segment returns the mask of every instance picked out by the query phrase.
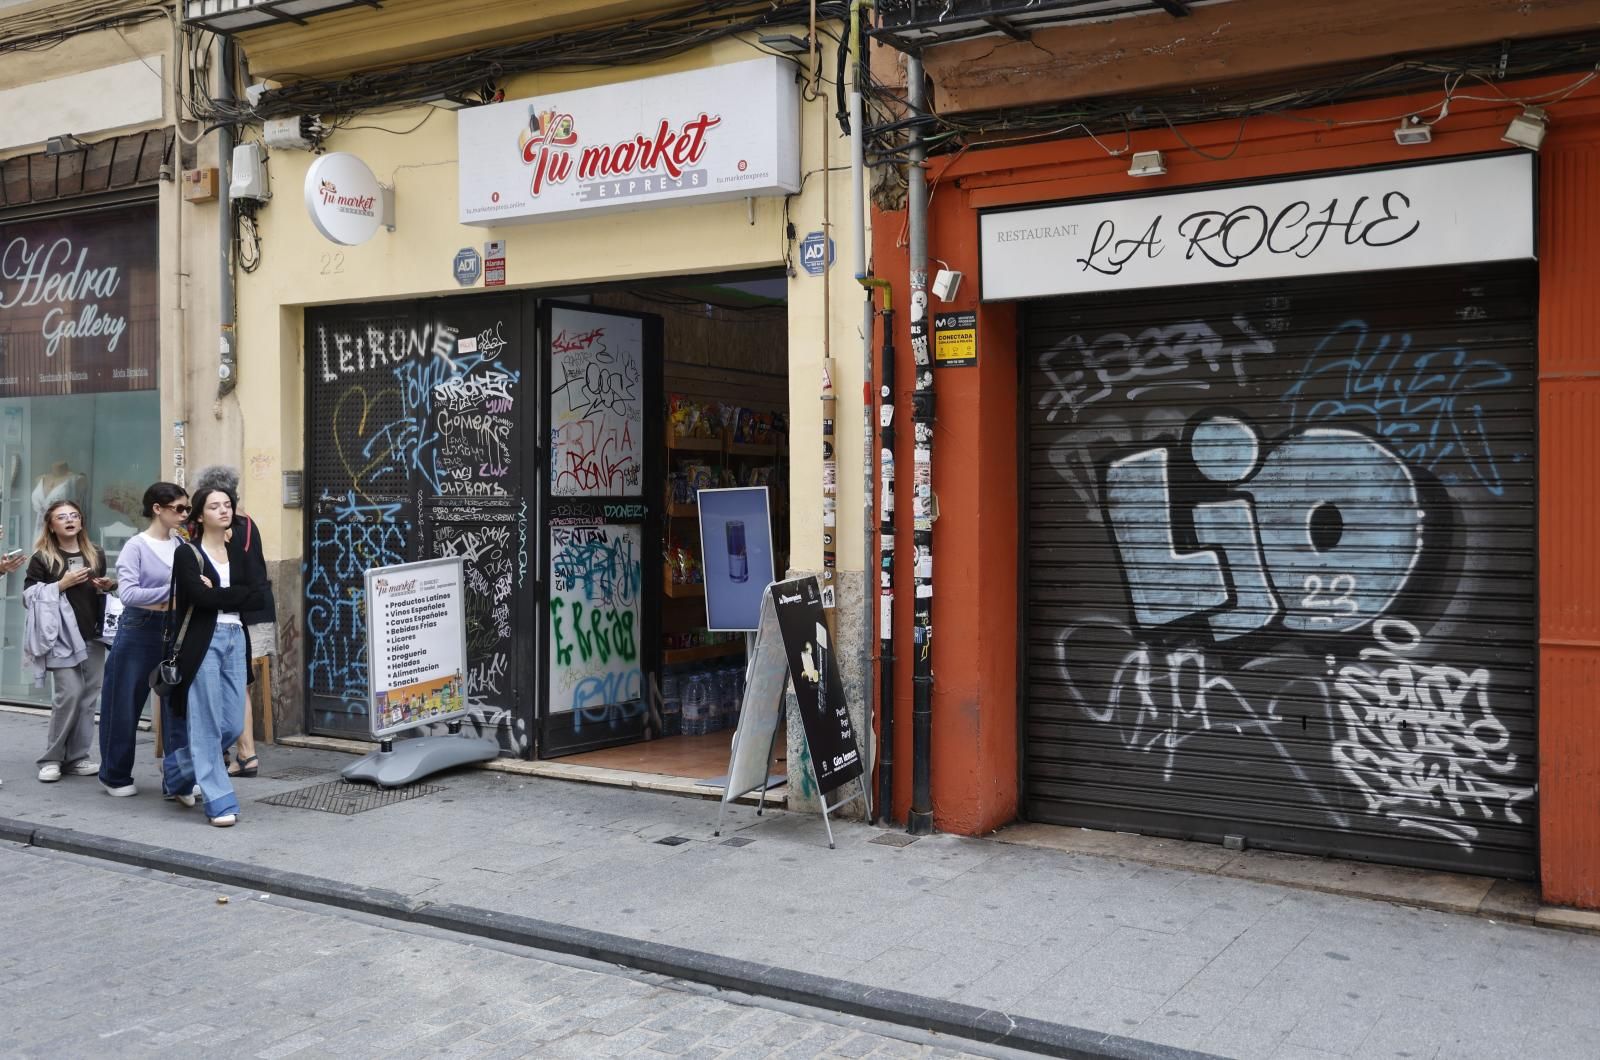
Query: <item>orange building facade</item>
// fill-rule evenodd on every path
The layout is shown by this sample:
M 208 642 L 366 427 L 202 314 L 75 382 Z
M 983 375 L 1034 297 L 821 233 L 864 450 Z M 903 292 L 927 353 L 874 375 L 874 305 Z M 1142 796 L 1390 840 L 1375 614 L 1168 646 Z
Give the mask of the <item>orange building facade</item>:
M 1164 175 L 1130 177 L 1128 155 L 1086 137 L 937 156 L 929 162 L 929 265 L 965 274 L 957 296 L 929 314 L 976 313 L 977 364 L 935 369 L 932 785 L 936 827 L 979 835 L 1019 818 L 1537 880 L 1547 902 L 1600 909 L 1600 577 L 1594 465 L 1600 453 L 1600 85 L 1563 74 L 1461 94 L 1424 144 L 1396 143 L 1399 118 L 1438 111 L 1439 91 L 1131 135 L 1130 150 L 1163 152 Z M 1447 184 L 1475 171 L 1442 164 L 1481 158 L 1528 159 L 1533 252 L 1394 270 L 1375 250 L 1372 270 L 1109 290 L 1075 261 L 1038 297 L 996 297 L 998 266 L 983 259 L 983 219 L 1039 204 L 1124 204 L 1189 191 L 1281 188 L 1294 179 L 1393 172 Z M 873 272 L 894 282 L 896 306 L 908 305 L 904 211 L 874 216 Z M 895 606 L 897 717 L 911 716 L 912 594 L 902 574 Z M 1532 100 L 1548 104 L 1549 132 L 1535 153 L 1505 143 L 1507 124 Z M 895 731 L 895 814 L 902 819 L 910 803 L 911 726 Z M 915 369 L 900 313 L 897 407 L 909 417 Z M 896 467 L 912 467 L 910 432 L 901 431 Z M 910 529 L 901 528 L 896 555 L 913 555 Z M 1476 233 L 1492 257 L 1499 231 Z

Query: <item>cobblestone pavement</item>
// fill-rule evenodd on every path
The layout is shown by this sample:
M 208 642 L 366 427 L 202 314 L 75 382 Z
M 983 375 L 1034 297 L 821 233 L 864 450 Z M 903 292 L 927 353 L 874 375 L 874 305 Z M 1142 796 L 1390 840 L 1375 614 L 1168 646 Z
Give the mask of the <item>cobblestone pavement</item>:
M 962 1042 L 713 991 L 695 985 L 408 926 L 160 874 L 6 844 L 0 845 L 0 895 L 4 896 L 7 923 L 0 955 L 0 1056 L 253 1057 L 263 1060 L 310 1057 L 873 1057 L 1018 1056 Z

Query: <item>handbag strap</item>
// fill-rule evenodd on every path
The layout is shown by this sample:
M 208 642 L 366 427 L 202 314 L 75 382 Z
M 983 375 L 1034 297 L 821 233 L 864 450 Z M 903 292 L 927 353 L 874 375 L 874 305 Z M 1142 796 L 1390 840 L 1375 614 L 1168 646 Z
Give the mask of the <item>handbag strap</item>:
M 181 624 L 173 641 L 171 649 L 167 654 L 167 659 L 175 659 L 179 654 L 194 612 L 194 607 L 192 603 L 187 609 Z M 191 542 L 184 542 L 194 553 L 202 576 L 204 571 L 204 559 L 199 549 Z M 176 579 L 176 572 L 174 563 L 173 579 L 169 591 L 168 621 L 170 622 L 171 610 L 171 602 L 174 596 Z

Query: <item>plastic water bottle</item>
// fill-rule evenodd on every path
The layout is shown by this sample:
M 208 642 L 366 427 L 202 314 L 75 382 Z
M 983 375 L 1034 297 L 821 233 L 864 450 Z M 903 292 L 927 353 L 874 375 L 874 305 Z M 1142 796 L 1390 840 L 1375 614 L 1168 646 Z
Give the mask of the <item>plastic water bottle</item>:
M 681 683 L 678 674 L 664 671 L 661 683 L 662 713 L 662 737 L 679 735 L 682 730 L 682 702 Z
M 710 694 L 703 676 L 697 673 L 690 676 L 682 698 L 682 735 L 691 736 L 704 735 L 709 731 L 708 722 L 711 709 Z

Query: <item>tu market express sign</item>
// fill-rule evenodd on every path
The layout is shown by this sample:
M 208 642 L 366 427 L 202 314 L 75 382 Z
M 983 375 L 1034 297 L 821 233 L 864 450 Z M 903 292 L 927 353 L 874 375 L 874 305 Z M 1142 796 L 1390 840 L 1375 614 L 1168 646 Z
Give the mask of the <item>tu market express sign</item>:
M 581 214 L 790 194 L 799 190 L 799 88 L 793 66 L 773 56 L 709 68 L 473 108 L 458 112 L 459 222 L 470 226 L 567 218 Z

